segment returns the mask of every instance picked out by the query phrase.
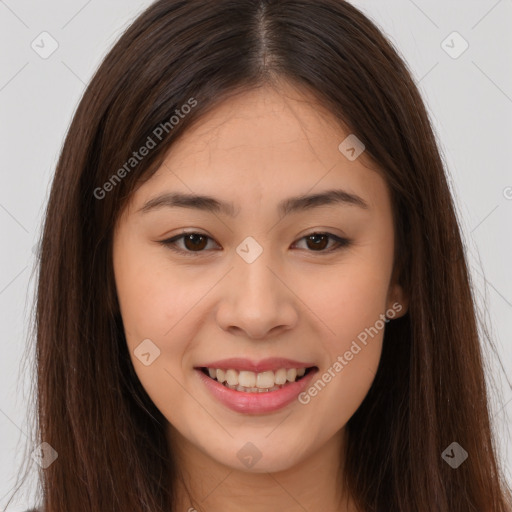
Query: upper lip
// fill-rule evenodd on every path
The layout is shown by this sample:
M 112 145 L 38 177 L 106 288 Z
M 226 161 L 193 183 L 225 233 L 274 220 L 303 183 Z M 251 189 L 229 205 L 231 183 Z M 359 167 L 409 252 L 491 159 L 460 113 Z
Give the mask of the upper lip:
M 283 368 L 287 369 L 296 368 L 306 368 L 316 366 L 310 362 L 302 362 L 285 358 L 269 358 L 261 360 L 257 362 L 244 358 L 230 358 L 228 359 L 219 360 L 199 365 L 195 368 L 202 368 L 229 369 L 252 371 L 256 373 L 267 371 L 274 371 Z

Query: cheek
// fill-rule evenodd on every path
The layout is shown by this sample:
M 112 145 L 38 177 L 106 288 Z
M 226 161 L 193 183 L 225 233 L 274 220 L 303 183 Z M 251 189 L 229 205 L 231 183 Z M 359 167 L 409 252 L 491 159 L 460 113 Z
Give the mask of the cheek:
M 321 279 L 309 284 L 313 287 L 308 296 L 307 306 L 321 319 L 322 331 L 318 333 L 325 355 L 321 371 L 303 396 L 302 403 L 307 407 L 311 407 L 315 415 L 326 419 L 322 427 L 333 433 L 345 424 L 359 407 L 372 384 L 379 364 L 385 327 L 386 300 L 391 267 L 382 261 L 354 257 L 354 262 L 332 270 Z
M 166 270 L 165 260 L 155 261 L 148 252 L 142 254 L 134 250 L 126 252 L 114 262 L 114 266 L 117 290 L 129 354 L 137 376 L 146 392 L 159 410 L 166 414 L 168 420 L 175 420 L 171 411 L 179 411 L 184 403 L 182 359 L 188 347 L 186 340 L 190 338 L 183 335 L 183 327 L 186 323 L 187 313 L 195 302 L 193 288 L 186 283 L 179 273 Z M 150 356 L 144 357 L 148 352 Z
M 354 261 L 331 268 L 322 275 L 318 274 L 313 278 L 309 276 L 304 278 L 300 287 L 302 296 L 309 309 L 323 322 L 322 337 L 327 345 L 328 352 L 333 356 L 341 350 L 367 328 L 373 326 L 380 316 L 385 313 L 390 274 L 390 268 L 377 261 L 369 261 L 353 257 Z
M 172 415 L 188 400 L 182 389 L 187 381 L 191 364 L 190 355 L 194 351 L 196 334 L 201 322 L 202 301 L 215 283 L 208 269 L 201 273 L 196 272 L 193 279 L 190 273 L 171 266 L 168 260 L 157 251 L 139 250 L 135 246 L 124 251 L 120 250 L 116 253 L 119 257 L 114 259 L 114 267 L 117 290 L 128 348 L 135 371 L 142 385 L 156 406 L 162 411 L 172 411 L 168 418 L 177 419 Z M 140 349 L 145 344 L 157 355 L 147 367 L 137 354 L 146 353 Z
M 331 270 L 316 284 L 308 305 L 321 318 L 323 327 L 320 337 L 325 355 L 323 366 L 316 379 L 302 397 L 301 402 L 313 412 L 316 417 L 324 418 L 322 428 L 329 432 L 335 432 L 345 424 L 360 406 L 372 384 L 379 364 L 385 327 L 384 315 L 386 311 L 386 300 L 392 261 L 379 260 L 375 257 L 371 259 L 355 257 L 350 263 Z
M 152 256 L 152 251 L 139 251 L 134 247 L 114 260 L 114 266 L 116 283 L 122 317 L 129 343 L 133 343 L 146 338 L 152 338 L 161 340 L 170 336 L 173 328 L 187 313 L 199 292 L 191 283 L 187 281 L 183 272 L 171 271 L 165 258 Z

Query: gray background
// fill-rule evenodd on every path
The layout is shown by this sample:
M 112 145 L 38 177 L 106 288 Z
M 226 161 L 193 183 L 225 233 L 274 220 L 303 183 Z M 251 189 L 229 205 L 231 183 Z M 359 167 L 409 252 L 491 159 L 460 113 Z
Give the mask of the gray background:
M 360 0 L 352 2 L 380 26 L 408 63 L 426 102 L 446 164 L 467 246 L 477 301 L 497 347 L 503 367 L 486 344 L 484 351 L 499 392 L 492 395 L 492 414 L 498 438 L 498 451 L 510 481 L 512 473 L 512 448 L 510 440 L 512 393 L 510 382 L 512 373 L 512 283 L 510 267 L 511 258 L 512 180 L 510 153 L 512 129 L 512 0 L 435 0 Z M 0 0 L 0 184 L 0 225 L 2 242 L 0 273 L 1 348 L 0 365 L 0 509 L 5 508 L 21 459 L 21 448 L 26 440 L 28 395 L 31 378 L 22 365 L 27 340 L 34 285 L 35 246 L 37 242 L 50 184 L 62 143 L 72 116 L 86 84 L 103 57 L 124 29 L 151 2 L 140 0 L 53 0 L 42 2 L 18 0 Z M 58 49 L 45 60 L 30 47 L 33 41 L 42 46 L 40 34 L 45 31 L 58 42 Z M 14 512 L 23 510 L 34 503 L 34 484 L 29 483 L 26 495 L 8 509 Z M 470 46 L 458 56 L 464 42 L 451 35 L 456 30 Z M 50 39 L 45 39 L 45 49 L 50 48 Z

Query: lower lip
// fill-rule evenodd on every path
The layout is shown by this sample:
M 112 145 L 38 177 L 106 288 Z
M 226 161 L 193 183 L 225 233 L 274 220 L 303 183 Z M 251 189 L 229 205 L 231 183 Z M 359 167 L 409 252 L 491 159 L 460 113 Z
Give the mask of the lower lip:
M 294 401 L 303 390 L 308 387 L 313 377 L 319 370 L 315 368 L 298 381 L 286 385 L 279 390 L 259 393 L 254 393 L 242 392 L 230 389 L 204 374 L 201 370 L 197 369 L 199 377 L 213 396 L 226 406 L 234 411 L 243 413 L 262 414 L 279 410 Z

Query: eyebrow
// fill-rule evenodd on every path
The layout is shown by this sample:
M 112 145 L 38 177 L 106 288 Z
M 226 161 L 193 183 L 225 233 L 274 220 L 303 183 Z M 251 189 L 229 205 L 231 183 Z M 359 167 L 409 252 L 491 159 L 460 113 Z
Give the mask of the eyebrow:
M 149 200 L 137 211 L 144 213 L 163 207 L 176 207 L 197 209 L 209 212 L 223 214 L 227 216 L 234 217 L 239 214 L 239 209 L 236 209 L 233 203 L 223 201 L 213 197 L 204 195 L 190 194 L 174 192 L 175 193 L 166 193 Z M 353 206 L 365 209 L 369 209 L 368 204 L 358 195 L 339 189 L 334 189 L 310 195 L 304 195 L 288 198 L 281 201 L 278 205 L 278 212 L 281 217 L 294 213 L 323 206 L 332 205 L 338 205 Z

